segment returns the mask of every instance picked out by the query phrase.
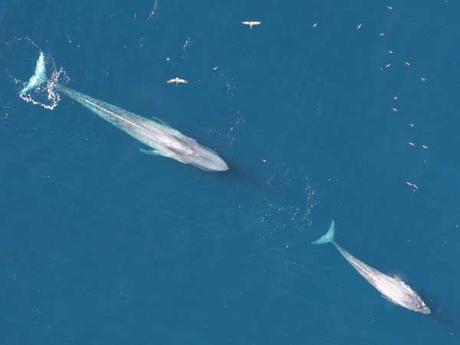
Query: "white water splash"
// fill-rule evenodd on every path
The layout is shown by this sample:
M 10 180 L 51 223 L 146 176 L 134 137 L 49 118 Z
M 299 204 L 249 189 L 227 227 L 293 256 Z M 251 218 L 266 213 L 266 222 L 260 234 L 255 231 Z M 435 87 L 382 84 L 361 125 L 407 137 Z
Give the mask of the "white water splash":
M 156 14 L 156 13 L 158 9 L 158 0 L 154 0 L 153 6 L 151 11 L 147 19 L 148 20 L 152 20 Z
M 60 96 L 55 90 L 55 85 L 61 80 L 67 81 L 68 79 L 67 75 L 62 67 L 58 69 L 55 66 L 54 60 L 50 62 L 53 66 L 53 71 L 48 81 L 44 86 L 40 86 L 30 92 L 26 94 L 22 93 L 19 94 L 19 97 L 23 100 L 29 103 L 40 106 L 46 109 L 51 110 L 55 109 L 58 105 L 60 101 Z M 46 93 L 46 98 L 47 102 L 44 102 L 33 97 L 32 95 Z

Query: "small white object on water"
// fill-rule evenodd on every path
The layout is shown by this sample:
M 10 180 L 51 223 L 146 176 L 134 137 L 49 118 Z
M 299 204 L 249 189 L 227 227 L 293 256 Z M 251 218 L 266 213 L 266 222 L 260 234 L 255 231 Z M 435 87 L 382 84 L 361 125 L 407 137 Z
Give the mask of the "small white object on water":
M 379 35 L 381 37 L 382 37 L 386 34 L 384 32 L 380 32 Z
M 417 191 L 418 187 L 416 184 L 408 181 L 405 182 L 405 183 L 412 188 L 413 192 Z
M 177 77 L 171 79 L 166 81 L 166 83 L 171 84 L 177 84 L 175 85 L 182 84 L 188 84 L 188 81 L 184 79 Z
M 393 10 L 393 7 L 390 5 L 388 5 L 387 8 L 389 10 Z
M 190 37 L 187 37 L 183 45 L 182 49 L 184 49 L 184 50 L 188 48 L 191 44 L 191 42 L 192 42 Z
M 423 144 L 424 145 L 421 145 L 422 148 L 426 150 L 427 148 L 428 150 L 428 146 Z
M 387 68 L 391 67 L 391 63 L 389 63 L 385 65 L 385 68 Z
M 266 159 L 262 159 L 262 162 L 265 163 L 268 161 Z
M 392 107 L 392 111 L 394 112 L 398 112 L 398 109 L 396 107 Z
M 165 61 L 166 60 L 168 62 L 170 62 L 171 58 L 170 60 L 170 57 L 166 57 Z
M 214 66 L 213 69 L 215 72 L 218 68 L 218 66 Z
M 261 24 L 263 22 L 259 21 L 249 20 L 251 21 L 242 21 L 241 24 L 251 27 L 250 28 L 251 30 L 253 26 L 257 26 Z
M 398 100 L 398 96 L 394 96 L 393 99 L 393 101 L 397 101 Z
M 411 123 L 409 123 L 409 126 L 413 128 L 415 127 L 415 124 Z
M 408 144 L 413 147 L 415 146 L 415 143 L 411 142 L 408 143 Z
M 420 77 L 420 80 L 423 82 L 427 81 L 426 80 L 426 78 L 424 77 Z
M 147 19 L 147 20 L 151 20 L 155 15 L 156 11 L 158 7 L 158 0 L 155 0 L 153 4 L 153 7 Z
M 357 25 L 356 29 L 359 30 L 362 28 L 362 24 L 361 23 Z
M 389 55 L 390 54 L 393 54 L 394 52 L 394 51 L 390 49 L 391 50 L 388 50 Z
M 318 25 L 318 24 L 316 21 L 312 26 L 312 28 L 316 28 Z
M 405 61 L 405 65 L 407 66 L 411 66 L 411 63 L 407 61 Z

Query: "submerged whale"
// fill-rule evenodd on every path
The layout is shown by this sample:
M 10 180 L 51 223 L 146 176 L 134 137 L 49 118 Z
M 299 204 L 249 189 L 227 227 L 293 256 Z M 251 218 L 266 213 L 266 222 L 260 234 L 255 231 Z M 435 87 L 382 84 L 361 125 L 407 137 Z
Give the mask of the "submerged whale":
M 314 244 L 321 244 L 332 243 L 340 253 L 353 267 L 365 279 L 387 299 L 391 302 L 410 310 L 424 314 L 430 314 L 431 310 L 414 290 L 399 278 L 395 276 L 389 276 L 366 264 L 353 256 L 334 241 L 335 229 L 335 223 L 333 220 L 327 233 L 315 241 L 311 242 Z
M 229 170 L 229 168 L 225 161 L 214 151 L 200 144 L 195 140 L 174 129 L 157 119 L 154 120 L 143 117 L 108 103 L 91 97 L 59 84 L 53 86 L 59 91 L 87 108 L 102 118 L 125 132 L 142 143 L 149 147 L 149 149 L 141 149 L 141 152 L 154 155 L 158 155 L 170 158 L 185 164 L 189 164 L 203 170 L 210 171 L 221 172 Z M 30 91 L 48 81 L 46 74 L 45 61 L 43 53 L 41 51 L 34 74 L 30 79 L 26 86 L 19 93 L 24 94 Z

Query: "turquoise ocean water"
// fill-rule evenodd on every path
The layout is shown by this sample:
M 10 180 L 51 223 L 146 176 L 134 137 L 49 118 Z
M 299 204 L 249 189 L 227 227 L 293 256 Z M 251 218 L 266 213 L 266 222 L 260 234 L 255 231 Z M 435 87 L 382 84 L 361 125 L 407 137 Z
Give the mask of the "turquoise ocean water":
M 99 0 L 63 1 L 0 0 L 0 345 L 147 345 L 223 345 L 460 344 L 459 254 L 460 250 L 460 137 L 460 59 L 460 5 L 454 1 L 335 1 Z M 230 173 L 209 173 L 163 158 L 139 153 L 141 144 L 66 97 L 51 111 L 19 99 L 18 92 L 32 72 L 40 49 L 67 73 L 69 87 L 144 116 L 155 116 L 217 151 L 231 165 Z M 337 221 L 337 241 L 357 257 L 383 271 L 400 276 L 421 294 L 434 311 L 428 318 L 386 302 L 331 246 L 314 247 L 309 243 L 325 232 L 332 218 Z M 189 80 L 189 85 L 168 85 L 164 81 L 178 76 Z M 243 19 L 262 20 L 262 24 L 251 29 L 240 24 Z

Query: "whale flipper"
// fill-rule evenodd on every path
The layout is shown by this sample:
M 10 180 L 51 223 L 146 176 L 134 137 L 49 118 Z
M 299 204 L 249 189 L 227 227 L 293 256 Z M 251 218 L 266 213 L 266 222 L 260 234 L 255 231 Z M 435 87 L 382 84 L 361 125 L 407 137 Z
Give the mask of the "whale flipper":
M 24 94 L 36 88 L 47 81 L 46 70 L 45 56 L 44 55 L 40 50 L 40 54 L 36 63 L 36 65 L 34 73 L 30 78 L 27 84 L 20 92 L 20 94 Z
M 161 150 L 155 149 L 151 148 L 153 149 L 139 149 L 141 152 L 149 155 L 160 156 L 174 159 L 185 164 L 187 163 L 178 155 L 177 155 L 170 151 L 166 150 Z
M 327 233 L 322 236 L 318 239 L 312 242 L 312 244 L 318 244 L 316 245 L 330 243 L 334 243 L 335 227 L 335 223 L 333 219 L 327 232 Z
M 152 149 L 144 149 L 140 148 L 139 151 L 145 154 L 152 155 L 161 155 L 158 150 Z

